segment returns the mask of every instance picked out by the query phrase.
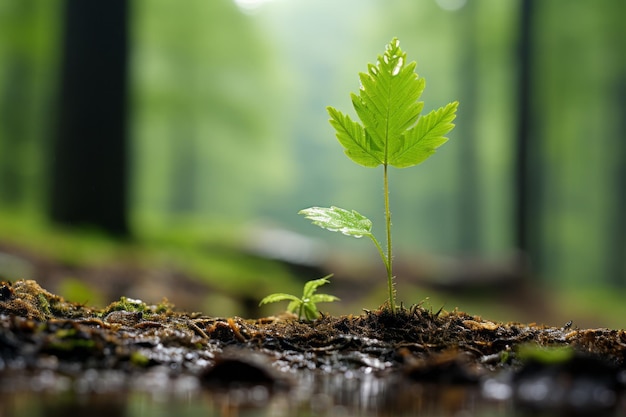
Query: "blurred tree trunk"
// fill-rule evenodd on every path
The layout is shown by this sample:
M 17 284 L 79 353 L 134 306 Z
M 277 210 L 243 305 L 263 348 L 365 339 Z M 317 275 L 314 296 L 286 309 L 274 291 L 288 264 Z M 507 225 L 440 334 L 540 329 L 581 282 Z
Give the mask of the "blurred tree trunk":
M 609 253 L 607 254 L 609 282 L 617 288 L 626 288 L 626 186 L 624 182 L 626 178 L 626 74 L 622 74 L 621 79 L 617 80 L 614 92 L 614 105 L 618 108 L 615 133 L 616 138 L 614 142 L 616 147 L 613 151 L 616 158 L 613 162 L 612 176 L 614 193 L 613 204 L 609 204 L 609 217 L 607 235 Z
M 3 19 L 5 26 L 1 29 L 6 37 L 3 41 L 4 46 L 8 48 L 7 59 L 4 63 L 4 78 L 0 87 L 0 147 L 0 201 L 4 206 L 16 207 L 24 203 L 27 187 L 24 167 L 29 156 L 28 150 L 32 137 L 29 127 L 29 121 L 30 111 L 33 106 L 32 99 L 32 87 L 33 71 L 29 61 L 30 57 L 29 43 L 23 39 L 28 30 L 33 31 L 33 17 L 36 13 L 34 2 L 26 0 L 12 3 L 6 7 L 6 12 L 10 19 Z
M 626 186 L 624 182 L 626 178 L 626 61 L 623 54 L 616 54 L 612 56 L 614 65 L 616 69 L 610 88 L 611 92 L 609 106 L 614 109 L 613 120 L 615 124 L 613 142 L 615 149 L 611 149 L 611 153 L 615 156 L 612 165 L 611 175 L 614 200 L 609 204 L 607 237 L 609 253 L 608 264 L 609 282 L 618 288 L 622 289 L 626 288 Z M 623 40 L 626 36 L 626 28 L 623 17 L 626 12 L 626 3 L 621 2 L 614 8 L 607 8 L 604 15 L 606 20 L 604 26 L 609 32 L 608 40 L 613 46 L 613 51 L 620 51 L 623 46 Z
M 516 247 L 524 254 L 528 256 L 534 268 L 541 269 L 540 249 L 541 203 L 541 162 L 538 156 L 538 146 L 536 126 L 534 122 L 533 105 L 533 93 L 532 72 L 534 64 L 534 42 L 533 37 L 535 0 L 521 0 L 520 5 L 518 56 L 519 66 L 517 95 L 518 99 L 518 111 L 516 139 L 515 194 L 514 210 L 515 238 Z
M 29 75 L 29 68 L 22 56 L 18 56 L 7 62 L 5 85 L 0 95 L 0 119 L 3 120 L 0 133 L 1 142 L 0 147 L 0 200 L 3 204 L 14 207 L 23 202 L 25 187 L 23 164 L 25 160 L 26 143 L 30 138 L 28 137 L 26 116 L 28 104 L 28 96 L 25 91 Z
M 626 187 L 624 183 L 626 176 L 626 63 L 622 58 L 618 58 L 617 68 L 622 68 L 612 82 L 614 86 L 611 96 L 613 106 L 616 110 L 614 115 L 615 125 L 613 145 L 611 152 L 613 158 L 608 168 L 613 194 L 613 200 L 609 203 L 607 216 L 608 220 L 606 233 L 608 245 L 607 264 L 607 272 L 610 284 L 618 288 L 626 288 Z M 626 34 L 623 24 L 620 20 L 615 27 L 615 32 Z M 620 7 L 626 11 L 626 7 Z M 609 17 L 615 19 L 614 15 Z
M 476 108 L 478 102 L 477 97 L 478 91 L 477 84 L 479 80 L 477 66 L 478 49 L 476 40 L 478 27 L 476 6 L 475 2 L 467 2 L 460 15 L 461 22 L 459 26 L 461 33 L 461 38 L 466 40 L 461 46 L 460 59 L 460 79 L 464 80 L 461 84 L 461 96 L 459 100 L 462 104 L 459 111 L 457 125 L 464 126 L 462 138 L 456 143 L 460 147 L 459 158 L 460 173 L 459 182 L 459 237 L 460 249 L 465 252 L 472 252 L 480 250 L 482 231 L 479 205 L 481 201 L 477 161 L 476 120 L 477 113 Z
M 198 209 L 195 192 L 198 178 L 198 162 L 196 157 L 197 151 L 194 141 L 195 132 L 190 122 L 188 125 L 182 126 L 178 129 L 174 129 L 172 136 L 178 139 L 173 141 L 173 145 L 171 151 L 171 156 L 173 168 L 170 195 L 170 211 L 175 214 L 188 214 L 192 213 Z
M 196 100 L 201 83 L 198 83 L 198 73 L 199 63 L 195 54 L 203 48 L 199 43 L 196 35 L 199 28 L 193 24 L 198 21 L 195 19 L 181 29 L 181 36 L 187 41 L 177 49 L 176 60 L 172 65 L 180 81 L 177 85 L 176 106 L 172 113 L 174 121 L 171 125 L 171 137 L 170 146 L 172 146 L 170 156 L 172 170 L 169 194 L 169 211 L 174 214 L 190 214 L 198 210 L 198 205 L 196 192 L 199 179 L 199 167 L 198 148 L 196 144 L 197 129 L 195 117 L 197 109 L 201 107 Z
M 64 225 L 94 227 L 112 234 L 124 236 L 128 234 L 127 205 L 127 85 L 128 12 L 126 0 L 91 1 L 87 0 L 67 0 L 65 4 L 65 26 L 57 127 L 52 145 L 50 212 L 51 220 Z

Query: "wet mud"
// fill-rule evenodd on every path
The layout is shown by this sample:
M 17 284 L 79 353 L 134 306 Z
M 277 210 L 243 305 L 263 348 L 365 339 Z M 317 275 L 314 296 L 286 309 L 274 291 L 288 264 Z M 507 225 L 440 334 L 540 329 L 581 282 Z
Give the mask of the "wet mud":
M 601 415 L 624 411 L 626 336 L 625 330 L 558 328 L 518 323 L 498 323 L 457 311 L 432 311 L 416 305 L 393 313 L 384 308 L 354 316 L 324 316 L 310 323 L 288 315 L 250 320 L 237 317 L 220 318 L 176 311 L 166 300 L 155 305 L 124 297 L 101 310 L 67 301 L 41 288 L 34 280 L 0 283 L 0 393 L 69 392 L 89 395 L 135 391 L 147 393 L 210 395 L 223 406 L 264 407 L 281 398 L 295 408 L 303 406 L 316 415 L 342 405 L 373 413 L 385 409 L 385 414 L 398 415 L 431 407 L 437 392 L 450 396 L 460 386 L 463 394 L 456 395 L 461 408 L 472 394 L 486 401 L 507 402 L 532 413 L 538 410 L 571 415 Z M 432 387 L 424 397 L 425 387 Z

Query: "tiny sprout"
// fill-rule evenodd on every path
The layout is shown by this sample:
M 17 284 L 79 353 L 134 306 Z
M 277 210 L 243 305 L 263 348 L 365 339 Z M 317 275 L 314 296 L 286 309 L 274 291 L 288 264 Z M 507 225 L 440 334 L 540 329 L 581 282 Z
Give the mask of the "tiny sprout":
M 298 319 L 302 319 L 304 314 L 305 319 L 311 321 L 317 319 L 319 314 L 316 304 L 322 302 L 331 302 L 340 300 L 336 296 L 325 294 L 315 294 L 317 288 L 330 282 L 328 278 L 332 277 L 332 274 L 322 278 L 306 282 L 304 286 L 302 297 L 300 298 L 290 294 L 282 293 L 276 293 L 268 295 L 260 301 L 259 306 L 270 303 L 288 300 L 290 301 L 287 308 L 288 311 L 298 315 Z

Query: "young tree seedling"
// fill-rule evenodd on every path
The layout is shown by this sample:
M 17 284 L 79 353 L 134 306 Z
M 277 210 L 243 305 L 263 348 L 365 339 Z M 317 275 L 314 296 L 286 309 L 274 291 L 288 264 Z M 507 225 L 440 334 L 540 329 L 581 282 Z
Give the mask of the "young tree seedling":
M 317 319 L 319 314 L 316 304 L 322 302 L 331 302 L 340 300 L 336 296 L 325 294 L 316 294 L 317 288 L 329 282 L 328 278 L 332 277 L 332 273 L 322 278 L 306 282 L 303 290 L 303 294 L 300 298 L 290 294 L 282 293 L 275 293 L 267 296 L 260 301 L 259 306 L 264 304 L 282 301 L 290 301 L 287 308 L 288 311 L 298 315 L 298 319 L 302 319 L 303 315 L 306 319 L 311 321 Z
M 387 46 L 383 55 L 378 57 L 376 64 L 368 64 L 367 73 L 359 73 L 360 83 L 359 95 L 351 93 L 352 104 L 361 123 L 354 121 L 347 115 L 332 107 L 327 108 L 338 140 L 343 147 L 346 155 L 357 164 L 372 168 L 383 165 L 384 201 L 386 225 L 386 252 L 372 233 L 372 221 L 355 211 L 332 206 L 328 208 L 312 207 L 299 212 L 317 226 L 358 238 L 366 236 L 373 241 L 386 268 L 388 289 L 388 304 L 391 311 L 395 311 L 395 296 L 392 255 L 391 215 L 389 199 L 388 167 L 404 168 L 416 165 L 424 161 L 448 140 L 445 136 L 454 126 L 453 122 L 459 104 L 455 101 L 420 117 L 424 102 L 418 101 L 425 87 L 425 80 L 415 73 L 416 62 L 407 63 L 405 54 L 400 48 L 398 39 L 394 38 Z

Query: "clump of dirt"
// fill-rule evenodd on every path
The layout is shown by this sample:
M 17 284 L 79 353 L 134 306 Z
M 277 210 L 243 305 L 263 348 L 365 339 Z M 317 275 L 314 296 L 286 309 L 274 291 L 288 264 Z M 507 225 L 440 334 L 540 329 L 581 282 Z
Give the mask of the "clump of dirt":
M 94 343 L 93 355 L 107 358 L 107 363 L 119 363 L 139 350 L 150 357 L 147 349 L 160 343 L 192 350 L 202 350 L 211 345 L 213 351 L 234 346 L 242 348 L 279 352 L 289 351 L 314 353 L 310 359 L 316 366 L 332 353 L 338 366 L 346 366 L 344 357 L 352 351 L 358 351 L 389 362 L 393 366 L 451 351 L 461 352 L 483 365 L 505 366 L 520 345 L 531 343 L 541 346 L 568 346 L 577 351 L 593 353 L 603 357 L 617 366 L 624 366 L 626 351 L 626 334 L 624 330 L 556 328 L 518 323 L 496 323 L 458 311 L 434 313 L 419 306 L 392 312 L 386 309 L 370 311 L 358 316 L 324 316 L 312 322 L 300 321 L 289 315 L 251 320 L 239 318 L 218 318 L 178 312 L 167 301 L 154 305 L 124 297 L 103 309 L 96 309 L 70 302 L 41 288 L 34 280 L 0 283 L 0 312 L 2 321 L 3 353 L 13 346 L 14 355 L 20 354 L 20 346 L 33 343 L 39 349 L 29 349 L 30 356 L 62 344 L 71 353 L 68 337 L 80 334 L 83 340 L 101 339 L 107 341 L 108 349 Z M 20 343 L 7 344 L 8 339 Z M 148 362 L 160 362 L 155 357 Z
M 299 321 L 291 315 L 250 320 L 237 317 L 221 318 L 178 312 L 167 301 L 154 305 L 123 297 L 103 309 L 95 309 L 68 301 L 43 289 L 34 280 L 0 283 L 0 374 L 45 370 L 76 377 L 89 370 L 118 370 L 129 377 L 148 373 L 156 367 L 164 367 L 171 378 L 184 376 L 194 378 L 200 385 L 261 383 L 288 390 L 292 375 L 300 370 L 327 372 L 366 371 L 384 377 L 394 375 L 413 380 L 441 383 L 475 383 L 498 371 L 523 369 L 525 363 L 562 364 L 574 358 L 591 357 L 607 366 L 612 383 L 618 384 L 626 364 L 626 333 L 622 330 L 557 328 L 517 323 L 497 323 L 458 311 L 434 312 L 419 306 L 401 309 L 394 313 L 385 308 L 355 316 L 323 316 L 312 322 Z

